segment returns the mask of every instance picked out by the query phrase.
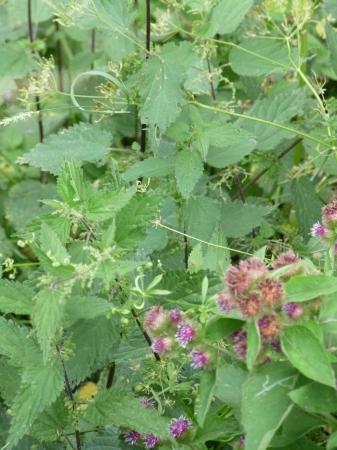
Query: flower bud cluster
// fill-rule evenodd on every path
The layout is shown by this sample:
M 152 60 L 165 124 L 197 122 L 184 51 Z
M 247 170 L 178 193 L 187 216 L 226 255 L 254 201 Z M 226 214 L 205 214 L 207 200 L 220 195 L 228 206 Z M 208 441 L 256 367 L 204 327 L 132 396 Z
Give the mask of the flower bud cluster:
M 180 309 L 176 308 L 172 310 L 167 310 L 160 306 L 154 306 L 146 314 L 144 320 L 144 329 L 148 332 L 152 339 L 152 343 L 151 347 L 152 351 L 163 356 L 170 354 L 173 350 L 180 349 L 186 349 L 191 360 L 191 367 L 194 369 L 202 369 L 209 365 L 211 361 L 211 354 L 206 350 L 204 345 L 200 345 L 200 339 L 198 326 L 187 318 L 185 314 Z
M 322 208 L 322 214 L 321 221 L 314 224 L 311 229 L 311 236 L 314 237 L 319 238 L 325 243 L 329 246 L 335 245 L 337 247 L 337 200 L 331 202 Z
M 284 286 L 281 276 L 277 276 L 276 270 L 289 266 L 291 274 L 298 273 L 298 268 L 293 270 L 291 266 L 295 266 L 299 263 L 299 259 L 293 252 L 289 251 L 282 254 L 274 261 L 273 270 L 269 269 L 260 258 L 254 257 L 241 261 L 237 266 L 231 265 L 225 275 L 224 282 L 225 286 L 224 291 L 218 295 L 217 302 L 219 309 L 227 314 L 232 310 L 239 310 L 243 318 L 257 323 L 262 340 L 270 348 L 274 350 L 279 349 L 279 337 L 281 324 L 285 317 L 295 320 L 299 318 L 303 313 L 301 305 L 293 302 L 284 303 L 285 295 Z M 243 329 L 239 329 L 231 335 L 231 342 L 235 353 L 241 359 L 245 358 L 247 350 L 247 332 Z

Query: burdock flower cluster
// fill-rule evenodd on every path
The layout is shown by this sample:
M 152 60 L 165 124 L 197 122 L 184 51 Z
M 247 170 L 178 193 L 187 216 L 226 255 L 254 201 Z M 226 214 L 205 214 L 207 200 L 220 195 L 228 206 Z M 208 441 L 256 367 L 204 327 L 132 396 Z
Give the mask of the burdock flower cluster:
M 198 326 L 187 318 L 183 312 L 177 308 L 169 311 L 160 306 L 154 306 L 146 313 L 144 321 L 144 329 L 148 332 L 152 339 L 152 343 L 151 347 L 154 352 L 162 356 L 168 355 L 176 348 L 186 349 L 191 360 L 191 367 L 194 369 L 202 369 L 209 365 L 211 358 L 210 353 L 200 344 L 200 340 L 198 334 Z
M 233 309 L 240 311 L 242 315 L 247 321 L 252 320 L 256 321 L 263 341 L 268 344 L 271 349 L 279 350 L 280 319 L 285 316 L 294 320 L 299 318 L 302 314 L 302 307 L 298 304 L 293 302 L 283 303 L 285 295 L 283 282 L 277 275 L 276 270 L 291 265 L 295 266 L 300 260 L 293 252 L 289 251 L 280 255 L 275 261 L 273 265 L 273 270 L 268 269 L 261 259 L 256 257 L 252 257 L 246 260 L 242 261 L 236 266 L 230 266 L 225 275 L 225 290 L 218 295 L 217 302 L 221 311 L 228 313 Z M 237 354 L 239 358 L 244 359 L 247 351 L 247 334 L 245 329 L 241 329 L 232 334 L 231 339 L 235 353 Z
M 321 221 L 314 224 L 311 229 L 311 236 L 319 238 L 328 245 L 337 247 L 337 201 L 335 200 L 322 208 L 322 214 Z

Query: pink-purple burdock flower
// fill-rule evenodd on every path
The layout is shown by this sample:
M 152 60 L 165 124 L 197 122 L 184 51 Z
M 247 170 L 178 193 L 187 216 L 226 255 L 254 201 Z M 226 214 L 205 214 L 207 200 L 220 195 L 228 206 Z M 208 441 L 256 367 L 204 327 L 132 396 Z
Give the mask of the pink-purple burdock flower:
M 234 351 L 239 358 L 241 359 L 245 359 L 247 350 L 247 335 L 246 331 L 241 329 L 234 332 L 230 337 L 233 343 Z
M 178 418 L 172 419 L 170 423 L 169 428 L 170 433 L 174 438 L 178 438 L 185 434 L 191 427 L 192 425 L 191 421 L 189 421 L 186 417 L 182 416 Z
M 276 269 L 290 265 L 299 262 L 299 258 L 293 251 L 289 250 L 280 254 L 273 263 L 273 268 Z
M 169 317 L 172 324 L 176 326 L 177 325 L 181 322 L 182 318 L 182 314 L 180 310 L 181 309 L 175 308 L 169 312 Z
M 152 343 L 151 348 L 155 353 L 165 353 L 171 350 L 172 346 L 172 339 L 168 337 L 158 337 L 154 339 Z
M 234 301 L 232 297 L 229 293 L 219 293 L 217 297 L 217 304 L 219 308 L 222 312 L 228 313 L 229 312 L 233 309 L 234 305 Z
M 141 440 L 141 434 L 136 431 L 132 430 L 131 430 L 124 432 L 123 437 L 124 435 L 124 441 L 128 444 L 133 446 L 138 444 Z
M 328 234 L 328 229 L 323 225 L 319 222 L 318 222 L 314 224 L 313 225 L 311 228 L 311 236 L 314 237 L 326 237 Z
M 259 284 L 260 294 L 263 302 L 268 305 L 272 305 L 280 301 L 284 293 L 282 284 L 279 280 L 273 279 L 266 279 Z
M 179 326 L 177 332 L 175 336 L 177 341 L 182 347 L 185 347 L 193 340 L 196 335 L 196 332 L 193 326 L 189 324 L 185 323 Z
M 283 309 L 284 313 L 290 317 L 290 318 L 295 319 L 299 318 L 302 314 L 303 312 L 302 307 L 297 303 L 293 302 L 289 302 L 283 305 Z
M 239 266 L 241 270 L 245 271 L 248 274 L 249 280 L 255 280 L 264 276 L 267 272 L 267 268 L 263 262 L 262 260 L 257 257 L 251 257 L 246 260 L 240 262 Z
M 273 315 L 264 315 L 258 322 L 259 329 L 262 336 L 268 338 L 278 336 L 279 332 L 279 325 L 277 320 L 275 316 Z
M 244 436 L 240 436 L 239 440 L 239 444 L 240 448 L 243 448 L 245 445 L 245 438 Z
M 210 354 L 207 352 L 195 349 L 190 352 L 190 356 L 192 360 L 191 365 L 192 369 L 202 369 L 208 365 L 210 361 Z
M 147 434 L 149 435 L 145 435 L 143 439 L 144 445 L 144 446 L 146 449 L 150 449 L 154 448 L 158 445 L 159 441 L 159 438 L 156 436 L 152 434 Z
M 252 317 L 257 315 L 260 311 L 261 302 L 258 296 L 254 294 L 253 294 L 246 297 L 242 297 L 239 301 L 240 309 L 244 315 Z
M 270 343 L 271 348 L 276 352 L 281 352 L 281 343 L 279 339 L 273 339 Z
M 144 396 L 140 398 L 140 404 L 146 408 L 149 409 L 153 409 L 155 408 L 155 404 L 154 401 Z
M 327 205 L 322 209 L 322 219 L 324 224 L 328 227 L 334 227 L 337 223 L 337 201 L 333 201 Z
M 234 266 L 230 266 L 225 276 L 225 280 L 227 285 L 231 292 L 235 294 L 244 292 L 249 286 L 249 277 L 247 272 L 245 268 L 242 268 Z
M 167 314 L 165 310 L 160 306 L 155 306 L 150 309 L 145 315 L 144 322 L 144 326 L 148 331 L 155 332 L 161 330 L 167 323 Z

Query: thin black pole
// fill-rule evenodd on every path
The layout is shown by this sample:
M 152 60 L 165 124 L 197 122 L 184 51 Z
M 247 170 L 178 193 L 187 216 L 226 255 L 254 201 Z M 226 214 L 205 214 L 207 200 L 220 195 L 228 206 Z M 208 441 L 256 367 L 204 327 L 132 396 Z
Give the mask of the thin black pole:
M 146 0 L 146 50 L 145 59 L 148 59 L 149 57 L 151 46 L 151 0 Z M 145 153 L 146 149 L 147 133 L 147 129 L 145 124 L 141 124 L 141 136 L 140 140 L 141 152 Z
M 39 95 L 35 95 L 35 107 L 37 112 L 37 116 L 39 135 L 39 141 L 42 143 L 44 140 L 44 128 L 41 109 L 41 104 Z M 31 0 L 28 0 L 27 6 L 28 26 L 28 34 L 30 43 L 33 44 L 34 42 L 33 26 L 32 13 L 32 7 Z M 46 184 L 47 180 L 47 173 L 41 170 L 40 175 L 40 180 L 41 184 Z

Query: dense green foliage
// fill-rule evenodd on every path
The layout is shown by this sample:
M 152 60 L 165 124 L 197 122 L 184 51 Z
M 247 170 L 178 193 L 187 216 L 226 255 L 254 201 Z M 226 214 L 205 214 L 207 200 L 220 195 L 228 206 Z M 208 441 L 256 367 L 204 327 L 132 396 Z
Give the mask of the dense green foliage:
M 336 392 L 337 346 L 337 281 L 335 259 L 337 237 L 336 160 L 337 106 L 337 0 L 4 0 L 0 2 L 0 212 L 1 265 L 0 294 L 0 448 L 20 450 L 126 450 L 133 447 L 166 450 L 268 450 L 332 450 L 337 448 L 337 396 Z

